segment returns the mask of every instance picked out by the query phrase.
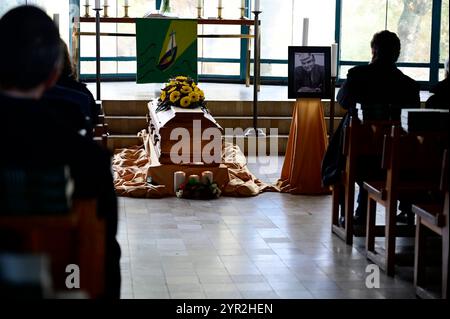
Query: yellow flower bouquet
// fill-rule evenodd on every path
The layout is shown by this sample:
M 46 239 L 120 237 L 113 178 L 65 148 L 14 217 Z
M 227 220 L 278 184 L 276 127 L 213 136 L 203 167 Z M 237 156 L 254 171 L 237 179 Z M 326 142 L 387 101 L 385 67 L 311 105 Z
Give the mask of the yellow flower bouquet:
M 195 81 L 191 78 L 184 76 L 177 76 L 177 77 L 170 79 L 166 86 L 162 89 L 159 97 L 158 102 L 157 112 L 162 111 L 168 110 L 172 106 L 176 106 L 184 108 L 194 108 L 201 107 L 202 109 L 206 109 L 206 105 L 204 92 L 198 87 Z

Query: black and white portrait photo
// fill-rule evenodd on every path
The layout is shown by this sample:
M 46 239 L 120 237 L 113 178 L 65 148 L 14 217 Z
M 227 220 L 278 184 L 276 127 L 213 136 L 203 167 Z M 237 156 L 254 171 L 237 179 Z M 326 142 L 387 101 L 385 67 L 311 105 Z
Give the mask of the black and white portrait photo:
M 330 47 L 289 47 L 289 58 L 288 62 L 289 66 L 289 98 L 310 97 L 316 97 L 325 98 L 329 96 L 330 80 Z
M 295 53 L 295 68 L 294 75 L 295 91 L 300 92 L 322 92 L 325 86 L 325 78 L 324 55 L 323 53 Z

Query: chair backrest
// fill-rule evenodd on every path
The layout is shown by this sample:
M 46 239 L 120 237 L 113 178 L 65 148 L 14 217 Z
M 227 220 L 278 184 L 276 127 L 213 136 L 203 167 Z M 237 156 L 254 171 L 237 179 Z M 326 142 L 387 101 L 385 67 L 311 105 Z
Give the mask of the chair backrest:
M 387 181 L 386 188 L 389 189 L 395 188 L 400 183 L 412 183 L 420 187 L 420 183 L 424 187 L 430 187 L 430 190 L 439 190 L 443 187 L 445 172 L 447 169 L 448 164 L 446 147 L 448 147 L 448 135 L 439 132 L 427 134 L 404 133 L 399 126 L 393 126 L 390 134 L 386 134 L 384 140 L 382 163 L 382 168 L 387 169 Z
M 54 289 L 62 291 L 69 289 L 66 284 L 67 277 L 72 274 L 76 275 L 75 271 L 67 266 L 74 265 L 79 269 L 80 290 L 87 292 L 91 298 L 100 297 L 104 292 L 105 229 L 104 221 L 98 219 L 96 211 L 96 200 L 75 200 L 69 214 L 54 216 L 45 215 L 38 212 L 31 216 L 0 216 L 0 233 L 3 241 L 14 238 L 14 242 L 0 244 L 8 244 L 3 249 L 11 252 L 32 253 L 44 254 L 48 256 L 51 262 L 52 281 Z
M 105 223 L 97 218 L 96 200 L 71 200 L 73 187 L 68 170 L 65 166 L 57 167 L 35 168 L 4 167 L 0 168 L 0 251 L 47 254 L 50 258 L 54 285 L 56 289 L 62 290 L 67 289 L 65 282 L 67 276 L 66 267 L 71 264 L 77 265 L 80 270 L 80 288 L 85 291 L 92 297 L 99 297 L 103 292 L 103 282 L 105 247 Z

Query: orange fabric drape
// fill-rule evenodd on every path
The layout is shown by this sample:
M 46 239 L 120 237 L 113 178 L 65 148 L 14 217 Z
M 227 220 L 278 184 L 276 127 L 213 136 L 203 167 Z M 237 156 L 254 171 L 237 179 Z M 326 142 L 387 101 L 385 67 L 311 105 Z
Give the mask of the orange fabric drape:
M 329 189 L 321 186 L 321 164 L 328 144 L 326 127 L 324 117 L 323 106 L 320 99 L 314 99 L 300 99 L 295 103 L 287 148 L 284 162 L 280 178 L 277 184 L 281 192 L 286 192 L 294 194 L 316 195 L 329 193 Z

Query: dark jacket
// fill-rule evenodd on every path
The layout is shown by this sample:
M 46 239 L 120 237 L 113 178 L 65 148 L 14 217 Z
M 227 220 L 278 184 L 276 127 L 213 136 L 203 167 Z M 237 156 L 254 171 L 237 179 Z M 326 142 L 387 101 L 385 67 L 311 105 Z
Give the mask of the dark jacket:
M 60 86 L 77 91 L 87 96 L 89 108 L 89 115 L 93 124 L 93 125 L 98 124 L 98 117 L 101 112 L 92 94 L 85 84 L 76 80 L 72 77 L 64 77 L 59 79 L 57 85 Z
M 447 78 L 442 81 L 438 82 L 435 86 L 430 89 L 430 93 L 435 93 L 427 99 L 426 103 L 426 108 L 443 109 L 450 109 L 450 99 L 448 94 L 449 90 L 449 82 L 448 78 Z
M 302 87 L 307 87 L 313 89 L 318 89 L 323 90 L 325 85 L 324 81 L 325 74 L 324 67 L 316 64 L 312 68 L 311 72 L 307 72 L 302 66 L 296 67 L 294 72 L 295 92 L 297 92 Z
M 361 104 L 363 110 L 367 107 L 372 107 L 378 105 L 394 105 L 400 108 L 420 108 L 420 88 L 418 83 L 409 77 L 405 75 L 393 64 L 384 64 L 380 62 L 374 62 L 367 65 L 357 66 L 349 70 L 347 78 L 338 92 L 337 99 L 338 103 L 345 109 L 351 109 L 355 107 L 357 103 Z
M 97 198 L 99 216 L 105 218 L 106 224 L 106 287 L 110 297 L 119 297 L 120 289 L 120 271 L 119 267 L 120 249 L 116 240 L 117 224 L 117 201 L 113 185 L 113 180 L 111 172 L 110 155 L 94 142 L 80 135 L 69 127 L 59 122 L 45 100 L 37 100 L 14 98 L 0 94 L 0 107 L 2 111 L 2 123 L 0 127 L 0 134 L 2 138 L 2 155 L 0 159 L 0 167 L 22 167 L 27 169 L 68 165 L 75 184 L 74 198 Z

